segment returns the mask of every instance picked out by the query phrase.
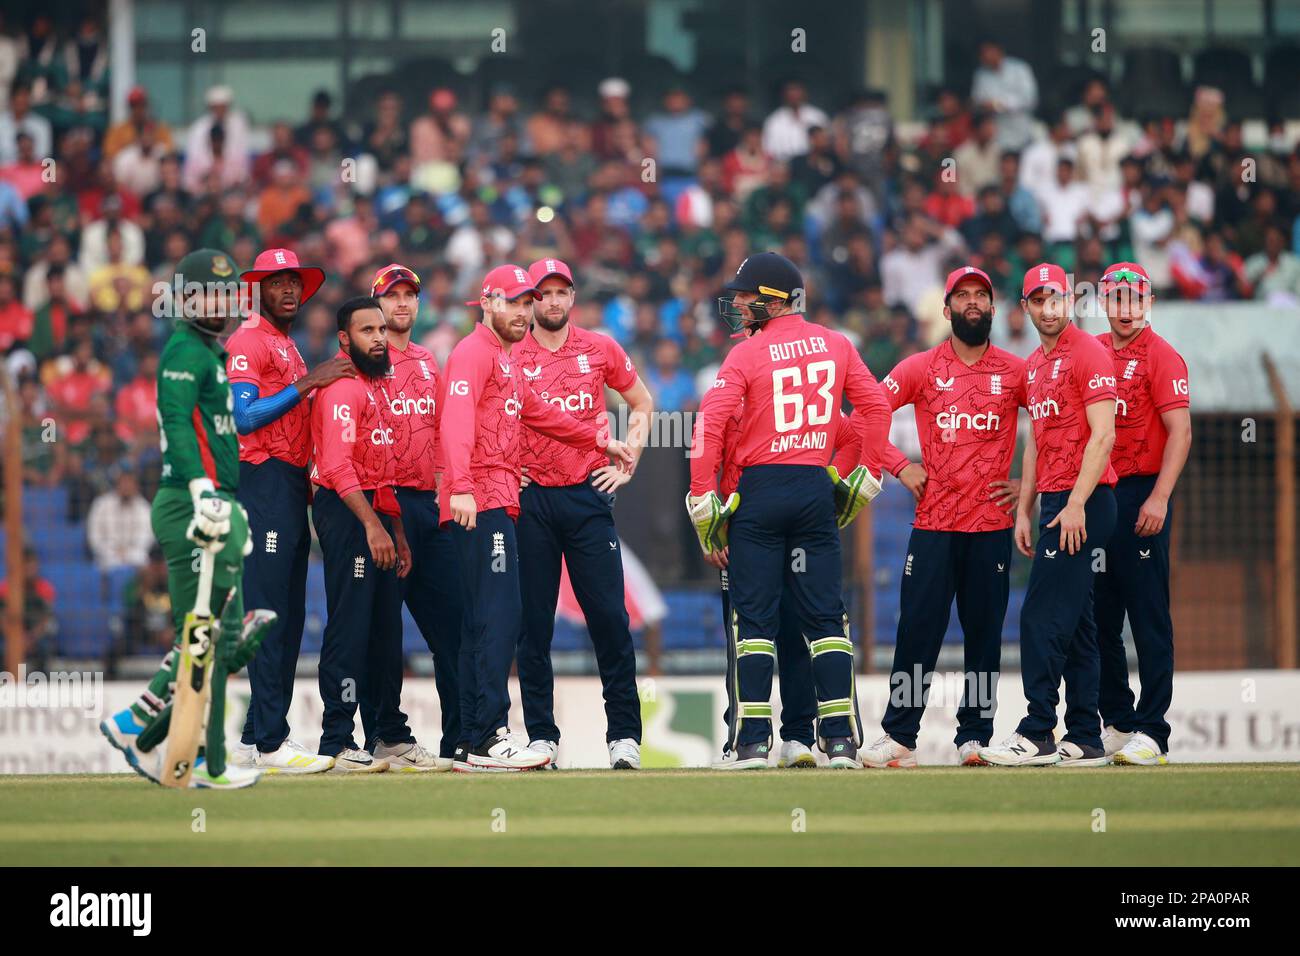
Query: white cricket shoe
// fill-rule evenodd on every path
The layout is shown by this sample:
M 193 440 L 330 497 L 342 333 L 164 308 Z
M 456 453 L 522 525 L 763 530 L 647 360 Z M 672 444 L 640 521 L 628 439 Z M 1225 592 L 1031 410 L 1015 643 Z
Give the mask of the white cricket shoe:
M 358 748 L 344 748 L 333 759 L 332 773 L 382 773 L 389 770 L 390 764 L 388 760 L 374 756 L 366 751 Z
M 371 753 L 377 759 L 388 761 L 391 772 L 406 773 L 434 772 L 439 769 L 438 758 L 416 742 L 402 743 L 391 745 L 386 744 L 382 741 L 377 741 Z M 447 760 L 445 769 L 450 769 L 451 761 Z
M 550 762 L 550 755 L 521 745 L 512 735 L 507 727 L 497 728 L 496 733 L 478 746 L 471 748 L 468 754 L 468 762 L 472 770 L 483 770 L 505 772 L 527 771 L 544 767 Z
M 290 738 L 285 740 L 276 751 L 268 753 L 257 752 L 255 759 L 254 768 L 269 774 L 307 774 L 318 773 L 330 770 L 335 764 L 334 758 L 314 753 Z
M 1168 754 L 1162 751 L 1157 743 L 1147 734 L 1140 732 L 1135 732 L 1123 748 L 1114 755 L 1113 760 L 1114 764 L 1148 766 L 1165 765 L 1169 763 Z
M 909 748 L 894 740 L 889 734 L 885 734 L 866 749 L 859 752 L 858 756 L 864 766 L 877 769 L 892 768 L 914 768 L 918 766 L 914 749 Z
M 552 741 L 542 739 L 538 739 L 527 742 L 527 749 L 543 754 L 547 755 L 549 760 L 544 769 L 550 770 L 554 770 L 558 769 L 557 765 L 559 748 L 559 743 Z
M 1041 766 L 1057 764 L 1062 758 L 1053 739 L 1037 742 L 1014 732 L 1006 741 L 999 745 L 980 748 L 979 757 L 991 765 L 1008 766 Z
M 980 750 L 987 745 L 979 741 L 971 740 L 962 743 L 958 749 L 958 760 L 960 766 L 988 766 L 987 762 L 980 756 Z
M 1110 763 L 1111 759 L 1102 748 L 1081 745 L 1068 741 L 1062 741 L 1057 748 L 1061 758 L 1057 766 L 1066 767 L 1095 767 L 1104 766 Z
M 1103 728 L 1102 737 L 1103 750 L 1107 756 L 1113 756 L 1125 747 L 1133 736 L 1131 732 L 1118 731 L 1113 725 L 1108 725 Z
M 808 746 L 799 741 L 791 740 L 782 741 L 777 767 L 782 768 L 815 768 L 817 765 L 814 753 Z
M 189 789 L 216 789 L 229 790 L 246 788 L 255 785 L 261 777 L 261 772 L 255 769 L 235 766 L 228 763 L 224 774 L 214 777 L 208 771 L 205 757 L 198 757 L 191 773 Z
M 632 738 L 623 738 L 608 742 L 608 748 L 611 768 L 617 770 L 641 770 L 640 743 Z
M 758 770 L 767 769 L 770 747 L 767 741 L 740 745 L 736 748 L 724 752 L 722 759 L 712 764 L 712 769 L 725 771 L 740 770 Z
M 243 744 L 241 740 L 230 746 L 227 761 L 228 765 L 247 769 L 256 768 L 257 749 L 255 744 Z

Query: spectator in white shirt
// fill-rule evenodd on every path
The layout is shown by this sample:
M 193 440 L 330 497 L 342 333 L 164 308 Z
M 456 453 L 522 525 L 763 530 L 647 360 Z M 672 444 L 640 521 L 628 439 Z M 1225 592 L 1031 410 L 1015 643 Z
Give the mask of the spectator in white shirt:
M 1050 128 L 1048 138 L 1039 139 L 1027 146 L 1021 155 L 1020 172 L 1020 184 L 1037 197 L 1044 188 L 1049 188 L 1055 179 L 1058 161 L 1062 154 L 1074 158 L 1075 150 L 1069 125 L 1062 113 Z
M 1080 137 L 1077 146 L 1078 169 L 1080 177 L 1089 187 L 1096 199 L 1104 194 L 1120 190 L 1123 184 L 1120 166 L 1121 160 L 1130 150 L 1130 145 L 1116 129 L 1114 107 L 1105 102 L 1096 117 L 1094 128 Z
M 82 232 L 80 266 L 87 277 L 109 262 L 108 237 L 110 233 L 117 232 L 123 241 L 122 265 L 138 265 L 143 263 L 145 247 L 144 233 L 138 225 L 122 217 L 122 203 L 119 196 L 110 195 L 105 197 L 101 205 L 102 219 L 90 223 Z
M 995 113 L 998 118 L 998 142 L 1002 148 L 1020 150 L 1033 138 L 1033 111 L 1037 105 L 1037 84 L 1031 68 L 1024 61 L 1006 56 L 1000 44 L 993 40 L 986 40 L 980 45 L 979 54 L 980 66 L 974 73 L 971 98 L 977 106 Z
M 53 145 L 51 124 L 47 119 L 31 111 L 31 87 L 25 80 L 14 83 L 8 109 L 0 114 L 0 166 L 12 164 L 19 158 L 17 137 L 20 132 L 25 132 L 32 137 L 34 155 L 40 159 L 52 156 Z
M 214 86 L 208 90 L 206 97 L 208 111 L 191 125 L 186 138 L 186 153 L 182 179 L 185 188 L 192 193 L 203 192 L 210 173 L 215 169 L 219 172 L 221 186 L 226 187 L 241 184 L 248 179 L 250 171 L 249 125 L 245 114 L 232 107 L 233 93 L 228 86 Z M 220 155 L 215 155 L 212 132 L 214 127 L 219 127 L 223 133 L 216 138 L 220 145 Z
M 827 127 L 829 118 L 822 110 L 807 103 L 807 94 L 804 85 L 799 80 L 790 80 L 782 88 L 782 105 L 766 118 L 763 128 L 762 144 L 765 152 L 775 159 L 786 162 L 796 156 L 803 155 L 809 151 L 809 130 L 814 127 Z
M 973 128 L 973 135 L 958 147 L 953 154 L 956 166 L 957 184 L 962 194 L 973 197 L 986 186 L 998 184 L 1002 148 L 998 145 L 996 120 L 992 114 L 982 114 L 976 117 Z
M 949 258 L 958 255 L 965 247 L 959 234 L 919 215 L 912 215 L 904 224 L 901 234 L 902 242 L 882 257 L 880 270 L 885 303 L 890 306 L 903 304 L 917 317 L 923 299 L 936 288 L 941 290 Z
M 1091 195 L 1087 186 L 1074 178 L 1075 163 L 1069 156 L 1062 156 L 1058 159 L 1056 176 L 1051 183 L 1042 188 L 1038 195 L 1043 223 L 1043 239 L 1048 245 L 1048 255 L 1054 260 L 1060 257 L 1059 249 L 1054 251 L 1052 246 L 1072 245 L 1079 236 L 1080 226 L 1087 218 L 1090 209 Z
M 149 550 L 154 540 L 150 520 L 150 505 L 140 494 L 137 478 L 134 473 L 124 469 L 118 476 L 114 490 L 103 493 L 93 500 L 87 519 L 88 543 L 96 564 L 102 572 L 125 567 L 139 568 L 147 563 Z

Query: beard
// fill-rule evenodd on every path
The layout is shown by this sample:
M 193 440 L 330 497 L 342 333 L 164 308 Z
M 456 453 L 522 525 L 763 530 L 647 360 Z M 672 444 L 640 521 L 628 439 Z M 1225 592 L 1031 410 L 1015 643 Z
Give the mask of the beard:
M 987 343 L 990 337 L 993 314 L 991 309 L 981 311 L 978 317 L 973 320 L 967 319 L 965 315 L 954 312 L 951 317 L 953 333 L 963 343 L 970 346 L 979 346 Z
M 381 357 L 376 358 L 369 353 L 358 348 L 355 343 L 349 341 L 349 355 L 360 374 L 368 378 L 380 378 L 387 374 L 391 366 L 390 353 L 385 349 Z
M 544 314 L 538 310 L 534 310 L 534 321 L 544 329 L 549 332 L 558 332 L 568 323 L 569 317 L 568 311 L 565 311 L 558 320 L 552 318 Z
M 502 313 L 492 312 L 490 319 L 492 327 L 502 341 L 513 344 L 521 340 L 527 331 L 527 324 L 525 324 L 522 331 L 516 332 L 514 328 L 512 319 Z

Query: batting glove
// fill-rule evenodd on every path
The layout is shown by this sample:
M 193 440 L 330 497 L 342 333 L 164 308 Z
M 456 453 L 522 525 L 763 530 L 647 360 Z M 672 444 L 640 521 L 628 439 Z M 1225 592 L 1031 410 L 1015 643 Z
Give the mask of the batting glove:
M 229 501 L 217 495 L 213 487 L 203 487 L 204 479 L 199 479 L 191 485 L 195 511 L 186 533 L 187 538 L 202 548 L 215 553 L 222 549 L 226 536 L 230 533 L 232 508 Z
M 835 466 L 831 465 L 826 468 L 833 482 L 836 512 L 837 526 L 842 529 L 848 526 L 863 508 L 879 494 L 882 488 L 883 472 L 880 480 L 876 479 L 864 465 L 858 465 L 846 478 L 841 478 Z
M 710 491 L 700 496 L 687 495 L 685 503 L 703 552 L 707 554 L 723 550 L 727 545 L 727 521 L 738 508 L 741 499 L 738 493 L 732 493 L 724 503 L 714 491 Z

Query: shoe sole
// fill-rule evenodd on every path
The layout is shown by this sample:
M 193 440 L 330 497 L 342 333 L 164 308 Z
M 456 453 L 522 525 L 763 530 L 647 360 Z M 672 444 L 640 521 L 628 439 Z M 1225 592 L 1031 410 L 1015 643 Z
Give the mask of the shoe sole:
M 412 774 L 438 772 L 439 768 L 436 765 L 422 766 L 415 764 L 404 764 L 400 765 L 392 763 L 392 758 L 384 758 L 388 759 L 390 764 L 388 772 L 403 774 Z
M 191 789 L 235 790 L 238 789 L 245 789 L 255 785 L 261 777 L 259 776 L 248 782 L 244 783 L 221 785 L 197 783 L 192 777 L 189 787 Z
M 712 765 L 713 769 L 722 771 L 741 770 L 758 770 L 767 769 L 769 765 L 766 758 L 750 758 L 743 760 L 732 761 L 725 763 L 716 763 Z
M 550 762 L 549 757 L 536 764 L 528 764 L 510 765 L 501 763 L 492 758 L 486 758 L 470 755 L 469 764 L 476 769 L 515 771 L 527 771 L 541 769 L 547 767 Z
M 1169 762 L 1167 756 L 1162 755 L 1152 759 L 1137 759 L 1117 753 L 1113 756 L 1112 760 L 1115 765 L 1129 766 L 1166 766 Z
M 1054 754 L 1049 757 L 1035 757 L 1023 760 L 1001 761 L 996 759 L 984 758 L 989 766 L 1014 767 L 1051 766 L 1060 762 L 1059 754 Z
M 627 760 L 620 759 L 612 765 L 612 770 L 639 770 L 640 766 L 632 763 Z
M 373 764 L 360 766 L 348 766 L 340 764 L 336 760 L 330 771 L 331 773 L 352 774 L 368 774 L 389 772 L 390 767 L 389 763 L 377 761 Z
M 873 769 L 917 769 L 918 765 L 914 758 L 897 758 L 883 763 L 863 760 L 862 766 Z
M 830 769 L 862 769 L 863 765 L 859 760 L 843 757 L 830 758 L 829 765 Z
M 816 768 L 817 764 L 814 756 L 810 754 L 805 754 L 788 763 L 778 763 L 778 769 L 805 769 Z
M 990 766 L 989 762 L 980 757 L 977 753 L 969 756 L 961 762 L 961 766 L 970 767 L 977 767 Z
M 1084 758 L 1073 760 L 1063 758 L 1055 765 L 1064 768 L 1092 768 L 1110 765 L 1111 757 L 1104 756 L 1095 758 Z
M 265 775 L 274 775 L 278 774 L 289 775 L 308 775 L 329 772 L 335 768 L 335 762 L 331 762 L 322 767 L 305 769 L 297 768 L 264 767 L 255 765 L 250 768 L 244 769 L 254 769 L 259 771 Z

